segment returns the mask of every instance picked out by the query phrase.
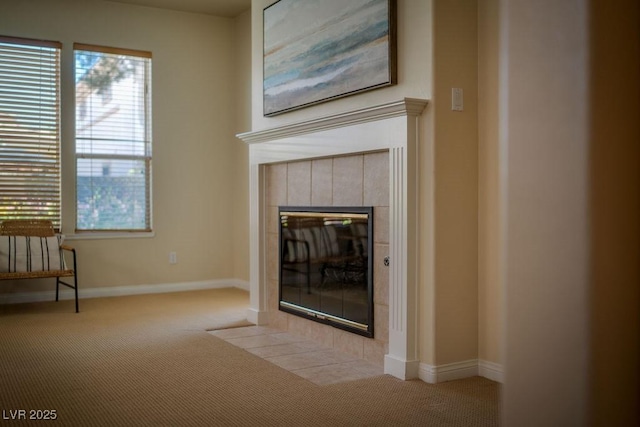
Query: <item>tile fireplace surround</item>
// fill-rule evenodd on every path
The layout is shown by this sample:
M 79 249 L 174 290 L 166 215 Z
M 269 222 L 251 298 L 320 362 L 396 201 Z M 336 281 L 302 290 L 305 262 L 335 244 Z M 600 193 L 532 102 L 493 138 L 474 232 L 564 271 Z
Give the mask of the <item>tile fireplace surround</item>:
M 283 200 L 292 205 L 296 204 L 296 186 L 301 179 L 287 179 L 288 170 L 303 180 L 311 176 L 308 186 L 323 186 L 320 180 L 313 184 L 311 172 L 304 174 L 315 164 L 321 167 L 328 163 L 319 161 L 333 159 L 333 186 L 340 184 L 340 166 L 350 163 L 361 166 L 364 176 L 380 161 L 388 162 L 388 191 L 377 192 L 388 198 L 388 203 L 378 200 L 370 204 L 379 207 L 382 214 L 376 220 L 386 221 L 385 215 L 388 208 L 388 253 L 391 261 L 389 267 L 379 267 L 383 257 L 374 255 L 374 299 L 378 282 L 387 283 L 376 275 L 388 274 L 388 298 L 378 298 L 378 308 L 374 316 L 385 318 L 388 310 L 388 329 L 374 321 L 378 330 L 375 339 L 364 343 L 365 352 L 373 362 L 384 363 L 384 372 L 402 379 L 417 378 L 419 369 L 417 330 L 418 310 L 417 302 L 418 258 L 418 171 L 419 117 L 427 104 L 425 100 L 406 98 L 399 101 L 275 128 L 239 134 L 238 138 L 249 145 L 250 177 L 250 305 L 247 319 L 258 325 L 273 324 L 280 328 L 289 328 L 313 338 L 326 341 L 350 341 L 342 347 L 358 348 L 358 343 L 368 339 L 278 311 L 273 294 L 277 289 L 268 255 L 277 250 L 277 240 L 274 247 L 273 205 Z M 351 198 L 339 199 L 353 189 L 349 188 L 328 190 L 336 196 L 326 201 L 332 205 L 355 204 Z M 381 248 L 386 249 L 386 236 L 381 239 L 375 236 Z M 274 181 L 280 174 L 286 182 L 274 186 Z M 314 187 L 311 198 L 321 199 Z M 287 198 L 272 194 L 282 190 Z M 368 204 L 367 196 L 359 197 L 363 204 Z M 309 327 L 300 327 L 300 322 L 307 322 Z

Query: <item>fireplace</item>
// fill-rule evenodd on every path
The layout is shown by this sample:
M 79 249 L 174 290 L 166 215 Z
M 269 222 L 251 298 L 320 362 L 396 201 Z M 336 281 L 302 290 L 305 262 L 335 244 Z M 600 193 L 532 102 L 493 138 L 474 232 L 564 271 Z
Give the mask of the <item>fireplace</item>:
M 433 202 L 419 207 L 419 192 L 426 193 L 429 200 L 433 199 L 433 180 L 427 178 L 433 174 L 433 147 L 428 137 L 420 140 L 421 128 L 419 117 L 428 102 L 420 99 L 404 98 L 400 100 L 365 108 L 244 133 L 237 136 L 249 146 L 250 176 L 250 307 L 247 313 L 248 320 L 259 325 L 269 325 L 302 334 L 335 348 L 343 349 L 347 335 L 350 353 L 384 364 L 384 372 L 403 379 L 418 377 L 419 368 L 418 349 L 418 299 L 426 297 L 418 295 L 417 283 L 423 266 L 428 284 L 433 280 Z M 388 224 L 385 235 L 389 263 L 384 255 L 373 264 L 381 272 L 375 276 L 376 282 L 385 279 L 389 283 L 382 292 L 375 291 L 375 338 L 370 339 L 301 318 L 279 310 L 277 261 L 278 251 L 277 219 L 279 206 L 322 204 L 331 205 L 376 205 L 376 215 L 386 219 L 375 224 Z M 345 157 L 383 151 L 388 154 L 386 207 L 379 210 L 377 201 L 369 202 L 370 194 L 365 191 L 358 202 L 350 197 L 354 179 L 341 173 L 333 173 L 332 180 L 313 181 L 317 170 L 312 166 L 311 179 L 291 178 L 288 163 L 302 161 L 320 165 L 338 161 Z M 300 191 L 323 186 L 330 182 L 339 187 L 330 198 L 319 200 L 308 195 L 303 202 Z M 427 232 L 424 247 L 418 248 L 418 218 L 423 219 Z M 269 176 L 287 179 L 285 187 L 271 188 Z M 427 158 L 424 169 L 419 173 L 418 160 L 421 155 Z M 320 337 L 318 329 L 331 330 L 332 334 Z M 433 299 L 424 301 L 429 314 Z M 380 258 L 383 253 L 376 246 L 375 257 Z M 272 262 L 271 254 L 277 255 Z
M 294 207 L 280 206 L 279 211 L 279 310 L 368 337 L 373 337 L 373 207 Z

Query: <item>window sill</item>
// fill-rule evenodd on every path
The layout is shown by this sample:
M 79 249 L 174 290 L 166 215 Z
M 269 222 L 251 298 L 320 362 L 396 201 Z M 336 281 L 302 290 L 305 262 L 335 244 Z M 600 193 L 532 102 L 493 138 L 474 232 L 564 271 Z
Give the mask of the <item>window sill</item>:
M 150 232 L 92 232 L 72 234 L 67 234 L 63 233 L 65 236 L 65 240 L 73 241 L 74 240 L 92 240 L 115 239 L 124 239 L 147 238 L 154 238 L 156 233 L 152 231 Z

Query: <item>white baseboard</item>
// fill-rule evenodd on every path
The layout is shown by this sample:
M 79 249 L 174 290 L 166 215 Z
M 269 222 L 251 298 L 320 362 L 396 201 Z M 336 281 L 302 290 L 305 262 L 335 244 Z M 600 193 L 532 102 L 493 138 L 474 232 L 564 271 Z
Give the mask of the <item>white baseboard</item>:
M 219 279 L 215 280 L 177 283 L 172 283 L 148 285 L 140 285 L 109 287 L 89 288 L 79 288 L 79 299 L 146 294 L 164 293 L 234 287 L 247 291 L 249 291 L 249 282 L 237 279 Z M 7 304 L 50 301 L 55 300 L 55 290 L 49 291 L 0 294 L 0 304 Z M 63 300 L 74 299 L 74 291 L 61 287 L 59 298 Z
M 478 369 L 479 375 L 486 378 L 500 383 L 504 383 L 504 370 L 502 365 L 500 364 L 484 360 L 479 360 L 478 364 L 479 370 Z
M 420 364 L 419 378 L 424 381 L 432 384 L 459 379 L 471 377 L 478 375 L 478 363 L 477 359 L 474 359 L 465 361 L 435 366 L 426 364 Z
M 247 321 L 256 325 L 269 325 L 269 311 L 261 311 L 251 308 L 247 309 Z
M 416 360 L 404 360 L 388 354 L 384 356 L 384 373 L 403 380 L 413 379 L 419 377 L 419 362 Z
M 428 383 L 434 384 L 442 382 L 472 377 L 475 376 L 481 376 L 494 381 L 503 383 L 503 370 L 502 365 L 487 361 L 475 359 L 436 366 L 420 363 L 419 378 Z

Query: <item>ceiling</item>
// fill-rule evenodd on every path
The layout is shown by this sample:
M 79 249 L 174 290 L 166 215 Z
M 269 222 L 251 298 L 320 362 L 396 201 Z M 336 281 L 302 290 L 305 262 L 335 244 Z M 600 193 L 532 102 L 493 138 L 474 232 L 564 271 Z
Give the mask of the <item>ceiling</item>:
M 160 8 L 188 12 L 199 13 L 224 17 L 228 17 L 232 18 L 251 8 L 251 0 L 108 0 L 114 2 Z

